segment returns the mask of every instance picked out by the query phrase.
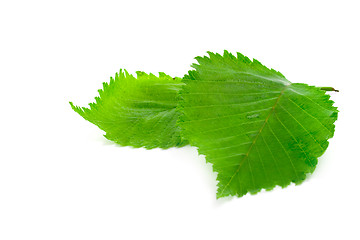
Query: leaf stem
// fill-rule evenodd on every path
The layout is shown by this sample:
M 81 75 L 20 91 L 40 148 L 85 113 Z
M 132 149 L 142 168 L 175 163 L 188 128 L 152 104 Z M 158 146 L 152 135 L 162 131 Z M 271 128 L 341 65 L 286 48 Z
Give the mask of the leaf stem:
M 332 87 L 321 87 L 321 90 L 330 91 L 340 92 L 338 91 L 340 90 L 337 90 Z

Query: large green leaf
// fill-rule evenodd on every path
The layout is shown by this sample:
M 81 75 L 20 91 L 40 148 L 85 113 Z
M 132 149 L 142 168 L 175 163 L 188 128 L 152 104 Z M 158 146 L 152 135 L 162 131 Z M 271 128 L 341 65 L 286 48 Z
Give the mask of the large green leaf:
M 180 78 L 173 78 L 163 73 L 159 73 L 159 77 L 152 74 L 146 74 L 142 72 L 137 72 L 137 78 L 129 74 L 125 71 L 120 70 L 119 74 L 115 74 L 115 79 L 111 78 L 109 83 L 103 83 L 103 90 L 99 90 L 99 97 L 96 97 L 96 102 L 89 104 L 90 108 L 83 108 L 75 106 L 70 102 L 72 108 L 85 119 L 96 125 L 106 132 L 106 138 L 124 146 L 143 147 L 150 149 L 157 147 L 164 148 L 175 147 L 179 147 L 188 144 L 180 138 L 180 131 L 176 123 L 178 119 L 179 113 L 176 108 L 178 101 L 178 93 L 183 84 Z
M 337 118 L 337 110 L 325 92 L 319 88 L 302 84 L 291 83 L 280 73 L 272 69 L 268 69 L 255 59 L 253 61 L 239 53 L 235 56 L 225 51 L 223 56 L 209 52 L 209 57 L 197 57 L 198 64 L 194 64 L 195 71 L 191 71 L 184 79 L 185 85 L 181 95 L 183 99 L 180 108 L 183 112 L 180 121 L 184 136 L 188 139 L 191 145 L 198 147 L 199 153 L 205 155 L 208 162 L 213 163 L 213 168 L 217 173 L 218 187 L 217 198 L 232 195 L 240 197 L 249 192 L 256 193 L 263 189 L 269 190 L 277 186 L 285 187 L 292 182 L 299 184 L 305 179 L 307 174 L 313 172 L 317 163 L 317 158 L 323 154 L 328 145 L 328 139 L 334 135 L 334 122 Z

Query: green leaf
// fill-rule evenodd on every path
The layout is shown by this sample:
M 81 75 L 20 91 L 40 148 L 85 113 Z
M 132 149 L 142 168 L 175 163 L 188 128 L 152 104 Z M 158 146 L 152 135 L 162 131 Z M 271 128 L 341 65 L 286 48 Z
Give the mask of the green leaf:
M 173 78 L 163 73 L 159 73 L 159 77 L 141 72 L 137 72 L 137 78 L 129 74 L 125 71 L 121 71 L 115 75 L 115 79 L 111 78 L 109 83 L 103 83 L 103 90 L 99 90 L 99 97 L 95 98 L 96 102 L 89 104 L 90 108 L 80 107 L 75 106 L 70 102 L 72 109 L 84 118 L 106 132 L 106 138 L 124 146 L 143 147 L 149 149 L 158 147 L 166 149 L 172 147 L 180 147 L 188 144 L 180 136 L 180 130 L 176 123 L 178 119 L 179 113 L 176 108 L 178 103 L 179 91 L 183 84 L 180 78 Z
M 303 84 L 291 83 L 280 73 L 272 69 L 268 69 L 255 59 L 253 61 L 239 53 L 235 56 L 225 51 L 223 56 L 209 52 L 209 57 L 197 57 L 198 64 L 194 64 L 195 71 L 191 71 L 184 79 L 185 86 L 181 94 L 182 100 L 180 109 L 183 113 L 179 122 L 183 130 L 183 134 L 189 141 L 191 145 L 198 147 L 199 153 L 205 155 L 208 162 L 213 163 L 213 169 L 217 174 L 218 185 L 217 198 L 231 195 L 240 197 L 249 192 L 254 194 L 263 189 L 272 190 L 276 185 L 285 187 L 291 183 L 299 184 L 315 169 L 318 157 L 322 156 L 328 145 L 328 139 L 334 135 L 334 123 L 337 118 L 337 110 L 325 92 L 319 88 Z

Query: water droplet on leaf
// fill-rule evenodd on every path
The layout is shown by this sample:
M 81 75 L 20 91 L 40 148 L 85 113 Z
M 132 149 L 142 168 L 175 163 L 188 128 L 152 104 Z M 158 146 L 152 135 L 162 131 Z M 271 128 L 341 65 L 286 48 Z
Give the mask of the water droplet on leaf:
M 257 112 L 256 114 L 248 115 L 247 116 L 248 119 L 258 118 L 259 116 L 259 115 Z

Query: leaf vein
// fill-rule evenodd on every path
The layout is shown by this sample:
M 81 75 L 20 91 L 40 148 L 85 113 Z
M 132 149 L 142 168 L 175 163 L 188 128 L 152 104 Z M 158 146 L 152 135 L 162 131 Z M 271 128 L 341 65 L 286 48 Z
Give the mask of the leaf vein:
M 277 98 L 271 110 L 265 120 L 264 123 L 260 129 L 248 151 L 245 155 L 245 157 L 240 161 L 238 169 L 237 169 L 228 182 L 223 188 L 220 194 L 221 195 L 223 194 L 224 190 L 228 187 L 235 175 L 239 172 L 242 165 L 247 158 L 252 149 L 252 148 L 255 144 L 258 138 L 268 121 L 270 117 L 278 103 L 281 97 L 285 91 L 290 85 L 286 85 Z

